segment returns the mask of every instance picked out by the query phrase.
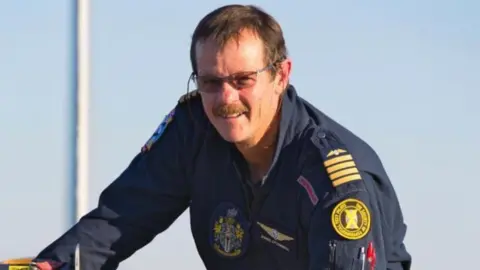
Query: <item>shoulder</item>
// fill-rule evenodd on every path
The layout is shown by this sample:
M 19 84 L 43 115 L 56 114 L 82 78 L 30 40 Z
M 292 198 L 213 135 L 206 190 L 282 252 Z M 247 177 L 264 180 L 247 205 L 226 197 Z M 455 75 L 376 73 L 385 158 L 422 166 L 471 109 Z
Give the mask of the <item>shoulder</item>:
M 199 90 L 193 90 L 181 96 L 180 97 L 178 100 L 178 105 L 182 105 L 191 102 L 195 102 L 200 100 L 201 98 L 200 93 L 197 91 Z
M 160 138 L 166 136 L 166 134 L 173 133 L 178 137 L 177 140 L 187 143 L 190 141 L 194 141 L 196 137 L 201 136 L 202 132 L 198 131 L 205 130 L 208 120 L 205 115 L 202 107 L 199 93 L 195 90 L 183 95 L 179 97 L 177 104 L 172 107 L 161 119 L 159 124 L 150 137 L 142 147 L 142 152 L 147 152 L 156 144 L 157 144 Z
M 388 177 L 380 157 L 375 149 L 365 140 L 353 132 L 337 122 L 329 118 L 328 128 L 333 137 L 343 145 L 354 158 L 358 167 L 362 172 L 367 173 L 382 180 L 389 181 Z
M 303 105 L 306 109 L 308 116 L 310 119 L 309 125 L 305 128 L 308 130 L 317 130 L 313 132 L 306 133 L 306 140 L 316 145 L 317 152 L 319 148 L 323 148 L 318 144 L 321 142 L 331 142 L 332 145 L 336 145 L 343 150 L 347 151 L 356 161 L 357 166 L 362 170 L 374 174 L 384 176 L 386 175 L 381 161 L 377 153 L 372 146 L 359 136 L 346 127 L 341 124 L 305 100 L 301 99 Z M 318 134 L 324 134 L 325 138 L 322 140 L 318 139 Z M 324 159 L 328 153 L 323 153 Z M 333 151 L 336 149 L 331 149 L 328 151 Z M 316 131 L 317 135 L 314 134 Z
M 302 137 L 304 142 L 302 152 L 304 164 L 301 164 L 303 177 L 309 180 L 314 189 L 324 193 L 324 197 L 343 197 L 355 192 L 365 191 L 373 187 L 372 179 L 377 176 L 380 181 L 385 181 L 389 183 L 388 177 L 378 156 L 371 146 L 350 131 L 324 115 L 321 120 L 316 123 L 311 122 L 305 131 Z

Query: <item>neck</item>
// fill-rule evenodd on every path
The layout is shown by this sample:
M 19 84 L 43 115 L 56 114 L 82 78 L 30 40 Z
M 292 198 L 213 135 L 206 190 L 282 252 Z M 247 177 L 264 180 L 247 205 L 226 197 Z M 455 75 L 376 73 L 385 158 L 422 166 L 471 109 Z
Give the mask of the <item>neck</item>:
M 272 164 L 277 144 L 277 136 L 279 132 L 280 122 L 280 113 L 276 113 L 273 118 L 270 125 L 269 124 L 265 130 L 259 130 L 259 135 L 253 137 L 253 138 L 241 143 L 237 143 L 236 146 L 246 160 L 254 174 L 262 175 L 266 174 Z

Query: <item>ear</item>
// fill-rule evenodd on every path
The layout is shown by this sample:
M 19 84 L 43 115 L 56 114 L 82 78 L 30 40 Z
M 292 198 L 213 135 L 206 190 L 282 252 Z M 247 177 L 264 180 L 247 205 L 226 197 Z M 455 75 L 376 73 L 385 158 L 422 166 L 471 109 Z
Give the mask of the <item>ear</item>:
M 292 67 L 292 60 L 289 58 L 287 58 L 283 61 L 282 61 L 277 72 L 277 79 L 278 79 L 276 88 L 276 92 L 279 91 L 280 93 L 286 89 L 287 85 L 288 85 Z

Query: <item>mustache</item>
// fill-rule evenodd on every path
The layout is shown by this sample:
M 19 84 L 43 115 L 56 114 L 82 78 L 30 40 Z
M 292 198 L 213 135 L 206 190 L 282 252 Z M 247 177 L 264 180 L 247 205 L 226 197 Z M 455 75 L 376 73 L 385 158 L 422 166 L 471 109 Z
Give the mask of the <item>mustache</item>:
M 222 117 L 235 114 L 239 114 L 248 112 L 249 110 L 247 107 L 242 104 L 223 104 L 213 108 L 213 115 Z

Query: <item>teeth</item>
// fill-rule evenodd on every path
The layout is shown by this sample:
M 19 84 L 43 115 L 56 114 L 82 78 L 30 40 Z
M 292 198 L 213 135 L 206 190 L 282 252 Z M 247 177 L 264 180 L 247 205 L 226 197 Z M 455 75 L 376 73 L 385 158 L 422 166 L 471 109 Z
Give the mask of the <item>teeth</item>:
M 228 115 L 224 116 L 224 118 L 235 118 L 240 116 L 244 113 L 240 113 L 236 114 Z

